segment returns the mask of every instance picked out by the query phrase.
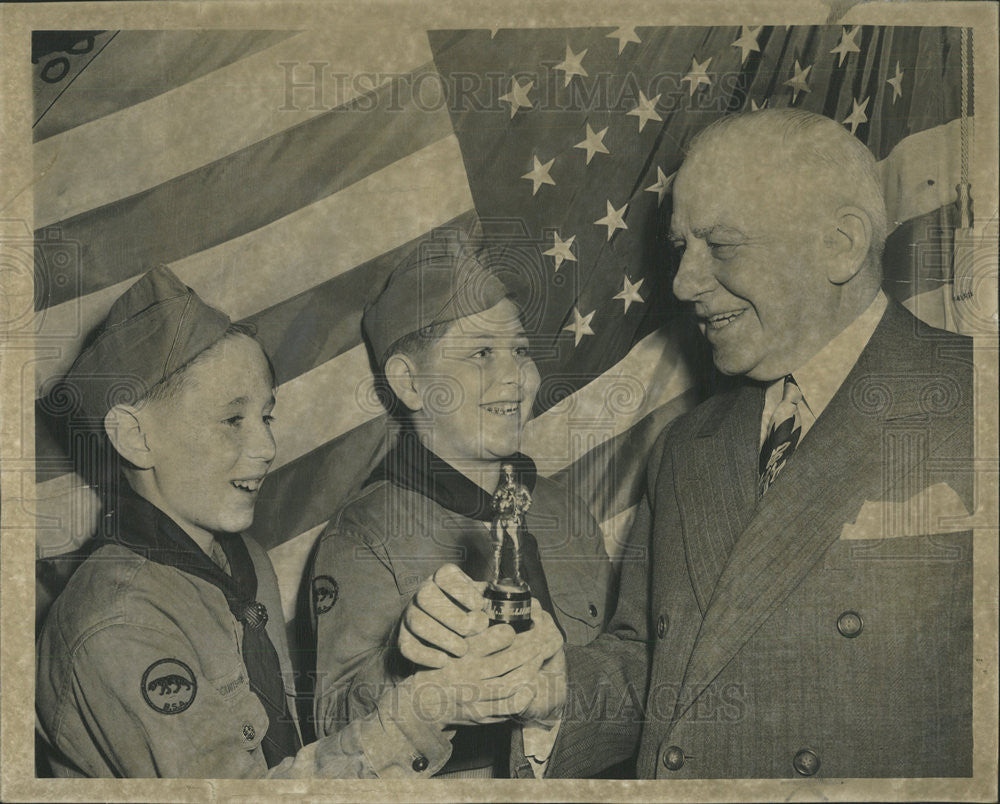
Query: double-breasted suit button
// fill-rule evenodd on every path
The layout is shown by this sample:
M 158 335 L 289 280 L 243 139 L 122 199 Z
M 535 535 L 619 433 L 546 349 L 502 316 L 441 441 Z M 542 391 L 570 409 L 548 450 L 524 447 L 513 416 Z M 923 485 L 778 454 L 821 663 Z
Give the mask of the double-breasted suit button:
M 664 750 L 662 758 L 663 765 L 670 771 L 677 771 L 683 767 L 685 759 L 684 754 L 681 748 L 677 746 L 670 746 Z
M 418 773 L 425 771 L 428 768 L 429 764 L 427 757 L 421 754 L 414 757 L 411 764 L 413 770 Z
M 812 749 L 806 748 L 797 752 L 793 758 L 792 764 L 796 772 L 803 776 L 813 776 L 818 772 L 821 763 L 818 754 Z
M 858 636 L 861 632 L 863 628 L 863 621 L 860 615 L 856 612 L 848 610 L 844 612 L 838 617 L 837 624 L 837 628 L 840 634 L 847 638 L 853 638 Z
M 592 603 L 588 607 L 588 612 L 591 618 L 596 618 L 599 612 L 597 606 Z
M 657 636 L 662 640 L 665 636 L 669 627 L 669 617 L 666 615 L 660 615 L 657 621 L 656 628 Z

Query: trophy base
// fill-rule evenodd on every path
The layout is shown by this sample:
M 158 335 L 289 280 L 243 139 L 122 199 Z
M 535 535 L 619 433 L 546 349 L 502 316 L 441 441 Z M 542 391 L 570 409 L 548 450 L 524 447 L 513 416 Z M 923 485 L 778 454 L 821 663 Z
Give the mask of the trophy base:
M 490 618 L 490 625 L 506 624 L 510 626 L 518 633 L 526 631 L 532 627 L 531 611 L 531 591 L 524 585 L 490 583 L 484 591 L 485 604 L 484 609 Z

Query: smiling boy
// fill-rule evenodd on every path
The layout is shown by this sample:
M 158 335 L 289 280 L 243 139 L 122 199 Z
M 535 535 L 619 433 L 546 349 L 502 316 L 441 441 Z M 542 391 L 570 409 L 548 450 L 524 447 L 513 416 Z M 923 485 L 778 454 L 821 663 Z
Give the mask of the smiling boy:
M 339 510 L 321 536 L 310 574 L 317 643 L 316 732 L 326 734 L 370 709 L 378 694 L 413 671 L 397 650 L 398 622 L 414 592 L 443 562 L 453 562 L 475 580 L 485 581 L 491 557 L 492 494 L 497 487 L 502 463 L 513 464 L 518 482 L 527 485 L 533 500 L 522 538 L 525 577 L 541 607 L 538 619 L 551 615 L 569 644 L 587 644 L 602 628 L 611 573 L 599 527 L 584 503 L 566 488 L 538 474 L 533 460 L 519 451 L 522 430 L 541 384 L 518 308 L 491 267 L 489 253 L 448 232 L 426 240 L 396 269 L 375 301 L 365 310 L 363 328 L 372 356 L 392 393 L 402 427 L 398 440 L 360 491 Z M 452 740 L 453 756 L 443 775 L 480 776 L 532 775 L 508 757 L 519 756 L 520 731 L 505 723 L 459 729 Z M 464 651 L 462 636 L 443 629 L 441 636 L 456 657 Z M 545 749 L 526 746 L 525 756 L 544 759 Z M 338 592 L 330 603 L 329 588 Z
M 162 266 L 146 274 L 113 305 L 105 322 L 71 368 L 66 380 L 85 418 L 102 426 L 122 468 L 119 489 L 108 493 L 102 531 L 93 550 L 51 609 L 38 643 L 36 702 L 39 729 L 56 776 L 243 778 L 415 776 L 435 773 L 451 753 L 444 724 L 466 716 L 456 700 L 454 678 L 504 681 L 493 684 L 490 712 L 520 712 L 526 703 L 513 690 L 538 668 L 532 646 L 502 650 L 514 640 L 513 632 L 483 639 L 460 671 L 420 673 L 377 702 L 369 714 L 303 749 L 295 717 L 294 690 L 276 577 L 265 551 L 239 533 L 252 523 L 257 493 L 276 453 L 271 427 L 275 379 L 268 357 L 250 332 L 207 304 Z

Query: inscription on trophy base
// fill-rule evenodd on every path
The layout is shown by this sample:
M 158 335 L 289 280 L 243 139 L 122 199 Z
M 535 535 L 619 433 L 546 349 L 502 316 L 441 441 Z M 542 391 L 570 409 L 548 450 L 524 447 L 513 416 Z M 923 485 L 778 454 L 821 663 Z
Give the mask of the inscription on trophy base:
M 526 586 L 500 583 L 490 583 L 484 591 L 485 603 L 484 609 L 490 618 L 490 625 L 504 624 L 509 625 L 518 633 L 528 630 L 532 627 L 531 610 L 531 592 Z

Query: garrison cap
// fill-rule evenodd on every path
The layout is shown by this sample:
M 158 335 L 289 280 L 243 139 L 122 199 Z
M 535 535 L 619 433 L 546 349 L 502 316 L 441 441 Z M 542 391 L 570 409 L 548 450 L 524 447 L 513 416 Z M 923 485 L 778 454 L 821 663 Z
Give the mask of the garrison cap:
M 399 339 L 429 326 L 455 320 L 488 310 L 509 295 L 506 286 L 488 267 L 491 261 L 489 249 L 470 242 L 459 234 L 440 230 L 421 242 L 392 273 L 377 298 L 367 306 L 363 314 L 362 327 L 376 361 L 381 362 L 386 356 L 386 351 Z
M 193 290 L 185 285 L 164 265 L 149 271 L 115 301 L 91 343 L 85 347 L 68 372 L 64 384 L 77 403 L 78 412 L 89 418 L 103 418 L 115 404 L 130 404 L 143 397 L 157 384 L 222 338 L 231 322 L 227 315 L 203 302 Z

